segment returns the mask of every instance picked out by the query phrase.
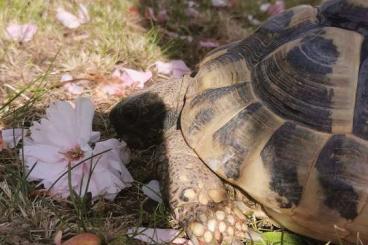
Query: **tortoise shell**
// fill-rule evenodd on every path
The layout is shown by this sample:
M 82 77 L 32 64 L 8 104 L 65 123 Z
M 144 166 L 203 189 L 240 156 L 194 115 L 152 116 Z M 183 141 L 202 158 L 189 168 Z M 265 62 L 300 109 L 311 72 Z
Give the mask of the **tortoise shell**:
M 182 132 L 188 144 L 209 167 L 222 178 L 239 187 L 263 205 L 268 214 L 290 230 L 323 240 L 337 240 L 337 235 L 347 241 L 356 242 L 357 232 L 363 241 L 368 241 L 368 44 L 368 0 L 329 0 L 317 8 L 306 5 L 295 7 L 269 19 L 250 36 L 243 40 L 217 49 L 210 53 L 200 65 L 199 71 L 188 89 L 181 119 Z

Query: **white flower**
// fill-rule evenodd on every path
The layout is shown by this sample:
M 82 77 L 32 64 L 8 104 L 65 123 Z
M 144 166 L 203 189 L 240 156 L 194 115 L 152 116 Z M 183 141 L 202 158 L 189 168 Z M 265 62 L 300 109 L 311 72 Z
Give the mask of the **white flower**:
M 66 102 L 58 101 L 51 105 L 46 111 L 46 117 L 37 122 L 30 128 L 31 134 L 30 138 L 25 138 L 23 150 L 25 165 L 29 174 L 27 179 L 31 181 L 36 180 L 43 184 L 45 188 L 50 190 L 53 194 L 58 194 L 65 198 L 70 195 L 68 177 L 69 163 L 71 169 L 70 173 L 72 187 L 75 192 L 82 196 L 86 193 L 87 184 L 88 186 L 87 192 L 91 192 L 93 198 L 101 195 L 108 199 L 113 199 L 118 193 L 122 189 L 130 185 L 133 180 L 130 174 L 122 163 L 129 161 L 128 152 L 125 142 L 121 143 L 115 139 L 111 139 L 96 143 L 93 150 L 91 144 L 99 140 L 100 136 L 99 132 L 92 131 L 92 121 L 94 113 L 94 107 L 91 101 L 87 98 L 78 98 L 74 104 Z

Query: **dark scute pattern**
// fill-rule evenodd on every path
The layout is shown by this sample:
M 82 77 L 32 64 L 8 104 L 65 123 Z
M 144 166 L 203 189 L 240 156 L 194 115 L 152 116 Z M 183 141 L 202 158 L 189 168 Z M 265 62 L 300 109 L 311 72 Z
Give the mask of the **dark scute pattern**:
M 334 135 L 325 145 L 320 154 L 315 166 L 318 171 L 319 181 L 324 193 L 324 204 L 328 207 L 337 211 L 344 219 L 353 220 L 358 214 L 358 210 L 359 195 L 355 190 L 353 185 L 349 181 L 349 172 L 348 168 L 351 168 L 353 161 L 363 160 L 359 158 L 359 154 L 365 154 L 358 151 L 360 145 L 343 135 Z
M 289 26 L 294 14 L 293 10 L 288 10 L 278 15 L 268 19 L 265 23 L 258 28 L 252 35 L 245 39 L 240 42 L 239 47 L 249 66 L 253 66 L 259 62 L 278 47 L 285 43 L 296 39 L 304 33 L 317 27 L 318 27 L 318 23 L 315 23 L 308 20 L 294 26 Z
M 286 201 L 281 198 L 278 201 L 281 208 L 291 208 L 298 205 L 302 196 L 303 188 L 299 182 L 298 178 L 297 167 L 298 167 L 296 161 L 301 160 L 292 158 L 299 153 L 294 151 L 303 149 L 297 149 L 293 143 L 298 144 L 298 141 L 293 142 L 292 140 L 296 133 L 296 125 L 289 122 L 287 122 L 277 130 L 270 139 L 264 148 L 261 153 L 261 157 L 264 164 L 271 174 L 271 180 L 269 184 L 270 189 L 277 193 L 282 197 L 286 199 Z M 301 159 L 305 161 L 309 159 Z
M 365 38 L 362 44 L 360 62 L 362 64 L 364 60 L 368 58 L 368 38 Z
M 301 46 L 293 48 L 287 55 L 288 62 L 301 72 L 315 74 L 326 75 L 332 72 L 332 65 L 335 64 L 339 56 L 339 53 L 336 46 L 333 43 L 333 41 L 322 37 L 323 33 L 321 31 L 317 36 L 309 35 L 303 39 Z M 309 57 L 306 60 L 306 54 Z
M 188 130 L 189 130 L 189 134 L 193 134 L 197 131 L 201 129 L 203 126 L 207 124 L 214 118 L 215 114 L 212 108 L 203 108 L 205 109 L 201 109 L 195 116 L 191 125 Z
M 265 103 L 273 111 L 285 118 L 297 121 L 303 124 L 318 130 L 326 132 L 331 132 L 332 126 L 331 112 L 332 104 L 332 98 L 334 94 L 333 88 L 330 80 L 326 74 L 333 72 L 331 66 L 335 63 L 339 55 L 336 47 L 331 40 L 323 38 L 324 32 L 319 30 L 309 32 L 301 41 L 301 45 L 297 46 L 290 50 L 285 59 L 280 52 L 268 57 L 255 66 L 252 73 L 253 87 L 255 92 Z M 286 67 L 289 65 L 292 69 Z
M 220 99 L 220 98 L 229 94 L 235 91 L 237 91 L 238 92 L 240 96 L 238 97 L 246 99 L 249 96 L 246 96 L 247 92 L 249 89 L 249 82 L 241 82 L 243 83 L 238 83 L 227 87 L 211 89 L 206 90 L 206 91 L 192 99 L 190 103 L 190 107 L 193 108 L 205 102 L 208 103 L 213 103 Z
M 233 118 L 221 128 L 213 135 L 214 139 L 219 142 L 225 147 L 231 147 L 233 152 L 234 157 L 230 159 L 224 164 L 225 174 L 227 178 L 234 179 L 238 179 L 240 175 L 240 167 L 245 157 L 248 153 L 248 149 L 246 149 L 244 145 L 240 142 L 236 141 L 236 131 L 239 127 L 242 124 L 250 118 L 252 114 L 256 112 L 261 109 L 262 105 L 258 102 L 251 104 L 244 109 L 240 112 Z
M 353 133 L 357 136 L 362 138 L 368 141 L 368 58 L 361 64 L 359 75 L 357 91 L 356 98 L 355 108 L 353 124 Z
M 344 0 L 331 0 L 327 1 L 320 7 L 321 19 L 325 19 L 323 23 L 325 25 L 339 27 L 346 29 L 357 31 L 366 36 L 368 35 L 368 8 L 360 6 L 354 5 L 348 1 Z

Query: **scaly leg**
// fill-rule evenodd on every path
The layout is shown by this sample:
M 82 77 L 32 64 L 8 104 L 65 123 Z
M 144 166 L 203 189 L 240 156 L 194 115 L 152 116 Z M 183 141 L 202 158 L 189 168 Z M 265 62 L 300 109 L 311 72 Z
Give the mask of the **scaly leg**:
M 194 244 L 235 244 L 245 237 L 247 229 L 246 220 L 242 213 L 229 198 L 223 183 L 214 173 L 210 171 L 185 142 L 180 130 L 170 130 L 165 135 L 165 151 L 166 155 L 163 159 L 167 160 L 161 166 L 162 177 L 161 181 L 165 190 L 166 196 L 175 217 L 185 229 Z
M 165 196 L 177 220 L 186 230 L 194 244 L 235 244 L 243 238 L 247 229 L 245 218 L 229 197 L 221 180 L 212 172 L 205 165 L 185 142 L 177 123 L 184 101 L 184 95 L 190 78 L 184 78 L 183 80 L 169 81 L 157 84 L 119 103 L 112 111 L 110 115 L 111 122 L 120 136 L 133 148 L 145 148 L 154 145 L 160 145 L 158 164 L 157 166 Z

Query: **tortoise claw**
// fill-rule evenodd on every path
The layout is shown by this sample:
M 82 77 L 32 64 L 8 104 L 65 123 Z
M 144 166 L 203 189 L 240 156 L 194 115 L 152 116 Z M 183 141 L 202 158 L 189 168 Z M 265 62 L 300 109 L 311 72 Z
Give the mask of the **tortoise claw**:
M 187 234 L 195 245 L 199 245 L 238 244 L 242 244 L 241 241 L 246 237 L 247 227 L 245 217 L 240 210 L 229 203 L 225 204 L 221 203 L 207 205 L 207 208 L 201 210 L 195 217 L 186 227 Z

